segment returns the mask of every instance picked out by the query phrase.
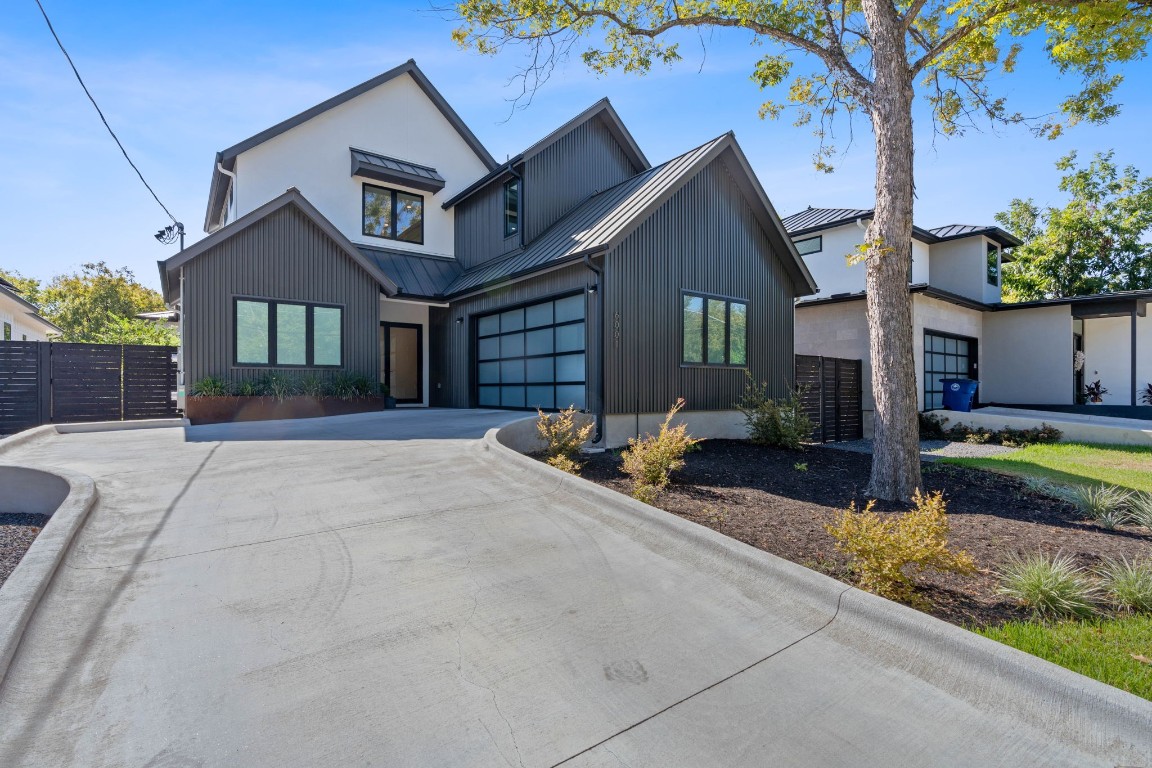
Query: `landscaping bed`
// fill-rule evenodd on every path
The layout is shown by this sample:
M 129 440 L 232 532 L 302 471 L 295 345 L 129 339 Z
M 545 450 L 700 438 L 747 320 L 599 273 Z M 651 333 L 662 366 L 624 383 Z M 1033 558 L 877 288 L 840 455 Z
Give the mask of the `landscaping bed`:
M 280 398 L 268 396 L 226 396 L 190 397 L 186 400 L 185 415 L 193 425 L 247 421 L 307 418 L 351 414 L 384 410 L 387 399 L 383 396 L 365 396 L 348 398 L 294 395 Z
M 824 527 L 852 501 L 863 507 L 872 457 L 814 445 L 798 452 L 758 446 L 744 441 L 710 440 L 685 457 L 687 464 L 670 487 L 656 499 L 656 506 L 776 555 L 851 582 L 845 559 Z M 969 577 L 929 572 L 916 578 L 926 611 L 949 622 L 968 627 L 990 627 L 1007 621 L 1031 619 L 1030 611 L 997 594 L 994 570 L 1015 554 L 1064 552 L 1083 566 L 1094 566 L 1104 557 L 1147 557 L 1152 540 L 1145 529 L 1128 525 L 1109 531 L 1083 519 L 1069 504 L 1035 493 L 1016 478 L 943 464 L 925 464 L 925 490 L 942 491 L 948 503 L 951 546 L 969 551 L 980 572 Z M 588 456 L 580 476 L 626 494 L 632 489 L 621 470 L 618 453 L 605 453 Z M 905 511 L 908 505 L 878 503 L 875 510 L 882 512 Z
M 47 515 L 11 513 L 0 513 L 0 587 L 6 581 L 49 518 Z

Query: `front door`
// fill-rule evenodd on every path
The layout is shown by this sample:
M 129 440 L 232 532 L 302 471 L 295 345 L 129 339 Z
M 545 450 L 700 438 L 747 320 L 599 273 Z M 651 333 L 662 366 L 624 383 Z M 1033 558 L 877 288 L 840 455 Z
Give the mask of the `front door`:
M 388 387 L 390 395 L 396 399 L 398 403 L 414 403 L 418 404 L 423 402 L 423 388 L 422 383 L 423 363 L 422 325 L 381 322 L 380 336 L 381 383 Z

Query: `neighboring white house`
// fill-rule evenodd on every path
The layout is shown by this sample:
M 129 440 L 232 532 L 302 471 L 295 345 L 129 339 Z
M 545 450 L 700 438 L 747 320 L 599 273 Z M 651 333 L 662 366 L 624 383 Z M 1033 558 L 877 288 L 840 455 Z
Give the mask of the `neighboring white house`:
M 950 225 L 933 229 L 914 227 L 910 276 L 919 407 L 925 411 L 942 407 L 942 378 L 972 378 L 981 381 L 977 396 L 981 404 L 1072 405 L 1087 383 L 1100 380 L 1109 391 L 1104 404 L 1136 406 L 1139 390 L 1152 380 L 1152 319 L 1146 313 L 1152 290 L 1010 304 L 1001 302 L 1000 269 L 1011 257 L 1009 249 L 1022 244 L 1013 235 L 995 226 Z M 863 392 L 865 431 L 870 435 L 874 406 L 866 314 L 865 266 L 851 257 L 859 252 L 872 209 L 807 209 L 782 220 L 821 290 L 816 296 L 798 302 L 796 314 L 796 354 L 864 359 Z M 1075 352 L 1083 351 L 1084 365 L 1077 371 Z
M 62 333 L 61 329 L 40 315 L 38 307 L 21 296 L 12 283 L 0 278 L 0 341 L 47 341 L 50 336 Z

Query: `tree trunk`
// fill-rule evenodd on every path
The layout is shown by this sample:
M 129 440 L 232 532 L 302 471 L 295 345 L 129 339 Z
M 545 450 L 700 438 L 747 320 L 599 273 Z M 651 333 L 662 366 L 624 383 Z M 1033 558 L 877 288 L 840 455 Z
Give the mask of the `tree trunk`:
M 874 453 L 868 495 L 885 500 L 909 500 L 921 482 L 911 300 L 909 291 L 913 202 L 913 153 L 912 110 L 913 88 L 908 68 L 905 35 L 891 0 L 862 0 L 871 38 L 874 76 L 870 110 L 876 144 L 875 213 L 867 232 L 868 242 L 866 288 L 875 409 Z

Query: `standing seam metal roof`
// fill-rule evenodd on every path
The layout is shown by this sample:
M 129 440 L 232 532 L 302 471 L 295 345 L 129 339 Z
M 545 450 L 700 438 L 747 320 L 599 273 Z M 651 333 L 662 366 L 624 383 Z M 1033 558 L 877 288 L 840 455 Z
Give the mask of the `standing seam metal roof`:
M 389 181 L 395 180 L 399 183 L 434 192 L 444 188 L 446 183 L 444 178 L 433 168 L 403 160 L 356 149 L 350 148 L 352 160 L 352 175 L 367 174 L 371 177 L 380 176 Z
M 358 250 L 396 283 L 401 295 L 424 298 L 441 298 L 449 284 L 460 275 L 462 269 L 456 260 L 444 257 L 436 257 L 390 249 L 361 246 L 357 246 Z
M 782 219 L 785 229 L 790 233 L 794 233 L 835 224 L 852 221 L 859 218 L 870 218 L 874 213 L 874 209 L 826 208 L 810 208 Z

